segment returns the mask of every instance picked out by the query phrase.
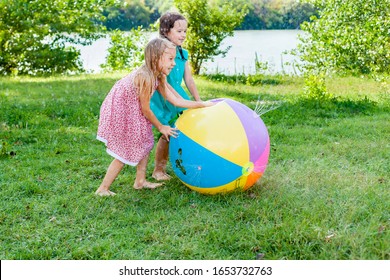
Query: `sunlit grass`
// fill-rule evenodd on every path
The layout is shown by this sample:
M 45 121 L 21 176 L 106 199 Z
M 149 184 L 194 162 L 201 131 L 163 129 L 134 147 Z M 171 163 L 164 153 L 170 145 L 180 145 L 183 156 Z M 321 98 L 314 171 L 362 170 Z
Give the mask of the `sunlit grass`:
M 258 99 L 281 104 L 278 108 L 262 115 L 271 137 L 271 152 L 267 170 L 258 184 L 245 193 L 237 192 L 223 195 L 205 196 L 190 190 L 175 177 L 160 189 L 137 191 L 132 188 L 135 172 L 134 168 L 126 167 L 111 187 L 118 196 L 107 198 L 95 197 L 94 192 L 100 183 L 112 158 L 106 154 L 104 145 L 95 139 L 100 105 L 114 83 L 124 73 L 64 77 L 36 78 L 0 78 L 0 192 L 3 198 L 0 203 L 1 259 L 255 259 L 264 253 L 264 259 L 389 259 L 389 183 L 390 165 L 389 122 L 390 104 L 379 84 L 367 78 L 337 78 L 327 81 L 327 89 L 337 98 L 319 103 L 306 97 L 303 93 L 304 81 L 298 77 L 279 77 L 276 83 L 252 86 L 235 83 L 215 82 L 199 76 L 196 80 L 202 99 L 225 97 L 234 99 L 254 108 Z M 149 161 L 148 172 L 150 176 L 153 166 L 153 160 Z

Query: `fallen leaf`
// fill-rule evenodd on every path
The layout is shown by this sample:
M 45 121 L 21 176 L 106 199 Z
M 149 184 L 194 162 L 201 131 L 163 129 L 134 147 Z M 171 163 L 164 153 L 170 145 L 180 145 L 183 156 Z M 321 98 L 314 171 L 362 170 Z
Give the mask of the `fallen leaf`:
M 335 235 L 334 233 L 331 234 L 326 236 L 325 239 L 326 242 L 331 242 L 331 239 L 336 236 Z

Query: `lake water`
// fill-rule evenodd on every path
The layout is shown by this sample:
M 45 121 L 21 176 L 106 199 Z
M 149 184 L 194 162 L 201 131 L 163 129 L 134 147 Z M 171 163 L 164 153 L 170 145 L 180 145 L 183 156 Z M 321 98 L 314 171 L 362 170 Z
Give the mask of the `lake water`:
M 298 64 L 298 59 L 291 55 L 284 53 L 296 47 L 298 42 L 297 36 L 303 32 L 299 30 L 248 30 L 244 31 L 235 31 L 233 37 L 227 37 L 222 43 L 220 48 L 224 49 L 228 46 L 232 46 L 225 57 L 215 57 L 213 61 L 208 61 L 203 63 L 201 73 L 223 73 L 228 75 L 245 73 L 246 74 L 253 74 L 255 71 L 255 58 L 257 52 L 258 60 L 264 63 L 268 63 L 268 72 L 272 73 L 283 72 L 291 74 L 297 73 L 299 71 L 293 66 Z M 107 50 L 109 46 L 109 38 L 101 38 L 93 43 L 91 46 L 85 46 L 79 47 L 84 67 L 88 72 L 100 72 L 100 64 L 103 64 L 107 55 Z M 289 63 L 293 65 L 285 65 Z

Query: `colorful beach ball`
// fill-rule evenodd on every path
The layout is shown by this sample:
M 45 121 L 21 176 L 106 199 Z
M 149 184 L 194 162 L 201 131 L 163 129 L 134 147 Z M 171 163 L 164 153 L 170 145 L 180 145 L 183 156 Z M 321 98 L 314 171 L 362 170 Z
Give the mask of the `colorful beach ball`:
M 254 185 L 258 181 L 265 171 L 268 161 L 270 149 L 270 142 L 267 128 L 259 116 L 251 109 L 239 102 L 229 99 L 215 99 L 216 105 L 204 108 L 185 110 L 181 116 L 177 119 L 176 124 L 179 133 L 177 138 L 170 137 L 169 152 L 170 162 L 175 173 L 184 184 L 195 191 L 206 194 L 214 194 L 228 192 L 238 189 L 246 190 Z

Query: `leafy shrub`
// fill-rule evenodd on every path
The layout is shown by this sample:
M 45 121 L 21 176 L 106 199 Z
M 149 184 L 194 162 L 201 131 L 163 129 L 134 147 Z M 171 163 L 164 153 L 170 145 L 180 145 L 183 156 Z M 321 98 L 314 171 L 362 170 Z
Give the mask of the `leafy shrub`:
M 312 75 L 308 75 L 305 79 L 305 85 L 304 92 L 307 97 L 312 100 L 323 101 L 330 100 L 334 97 L 333 96 L 327 92 L 327 90 L 325 82 L 325 76 L 326 75 L 322 74 L 317 75 L 311 74 Z
M 88 45 L 101 36 L 105 28 L 98 23 L 104 18 L 101 14 L 102 7 L 109 4 L 114 0 L 76 0 L 72 1 L 60 0 L 53 1 L 45 0 L 34 1 L 18 0 L 11 1 L 0 1 L 0 75 L 39 75 L 72 72 L 82 72 L 82 67 L 78 50 L 68 44 L 75 44 Z
M 302 30 L 306 31 L 306 35 L 300 37 L 301 43 L 297 49 L 300 57 L 304 62 L 304 68 L 309 71 L 313 70 L 330 72 L 359 74 L 382 73 L 390 73 L 390 42 L 389 38 L 390 22 L 390 6 L 388 0 L 356 0 L 352 1 L 346 0 L 312 0 L 319 9 L 319 17 L 313 16 L 310 22 L 306 22 L 301 25 Z
M 144 57 L 144 48 L 147 42 L 147 32 L 139 27 L 137 29 L 133 29 L 128 32 L 124 32 L 119 30 L 112 32 L 110 36 L 111 40 L 111 45 L 108 50 L 108 55 L 106 58 L 106 63 L 100 66 L 101 68 L 107 71 L 116 70 L 130 70 L 135 68 L 141 65 L 143 61 Z

